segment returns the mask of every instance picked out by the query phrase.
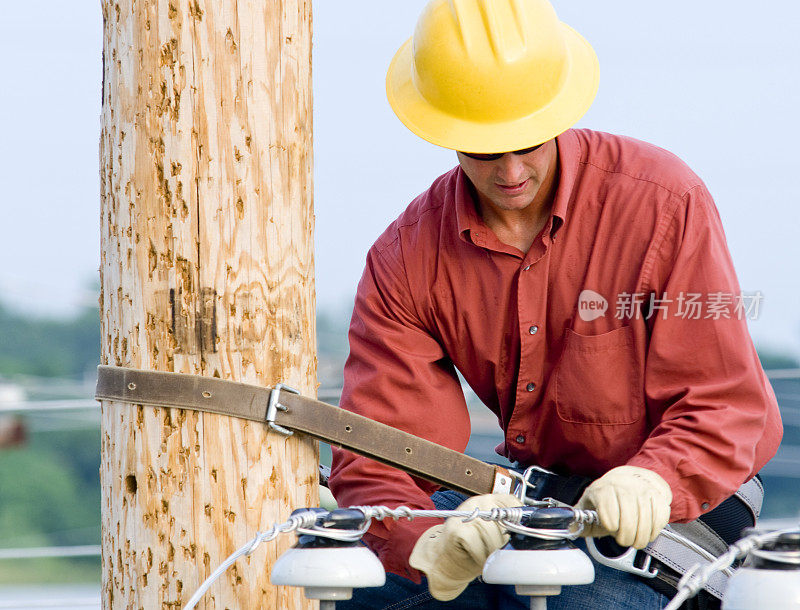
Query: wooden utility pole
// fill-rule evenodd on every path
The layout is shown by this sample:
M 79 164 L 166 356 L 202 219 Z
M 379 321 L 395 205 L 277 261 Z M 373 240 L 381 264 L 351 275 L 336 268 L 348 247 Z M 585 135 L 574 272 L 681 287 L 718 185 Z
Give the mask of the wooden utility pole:
M 313 256 L 311 58 L 311 0 L 103 0 L 104 50 L 102 130 L 100 147 L 102 212 L 102 362 L 153 370 L 181 372 L 268 385 L 284 382 L 311 396 L 316 390 Z M 297 436 L 287 439 L 253 422 L 189 411 L 106 402 L 102 406 L 102 524 L 104 608 L 182 608 L 202 581 L 232 552 L 260 530 L 285 519 L 293 508 L 317 505 L 317 444 Z M 287 535 L 242 559 L 207 594 L 201 608 L 282 609 L 311 608 L 300 590 L 272 588 L 268 580 L 273 561 L 294 541 Z

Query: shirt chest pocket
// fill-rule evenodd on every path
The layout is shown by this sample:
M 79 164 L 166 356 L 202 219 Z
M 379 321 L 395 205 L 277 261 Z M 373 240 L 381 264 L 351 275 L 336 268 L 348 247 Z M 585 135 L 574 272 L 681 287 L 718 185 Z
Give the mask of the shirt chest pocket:
M 558 415 L 561 420 L 572 423 L 603 425 L 631 424 L 640 420 L 644 416 L 642 367 L 635 356 L 631 327 L 624 327 L 599 335 L 582 335 L 567 329 L 562 355 L 554 370 L 554 395 Z

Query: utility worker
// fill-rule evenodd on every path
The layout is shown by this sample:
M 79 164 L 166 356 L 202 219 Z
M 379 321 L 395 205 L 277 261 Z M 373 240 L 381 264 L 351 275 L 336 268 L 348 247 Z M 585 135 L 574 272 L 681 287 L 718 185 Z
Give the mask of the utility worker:
M 586 477 L 594 481 L 572 502 L 598 511 L 601 526 L 590 533 L 612 535 L 620 545 L 642 548 L 669 522 L 689 522 L 711 511 L 760 470 L 776 451 L 783 433 L 776 401 L 748 333 L 741 295 L 717 211 L 704 183 L 679 159 L 658 147 L 624 137 L 572 127 L 592 104 L 598 85 L 598 62 L 590 44 L 558 18 L 547 0 L 432 0 L 421 15 L 413 37 L 397 52 L 387 75 L 387 98 L 401 121 L 416 134 L 433 144 L 457 151 L 458 166 L 435 180 L 381 235 L 370 250 L 355 301 L 341 406 L 459 451 L 466 449 L 471 425 L 456 369 L 496 416 L 506 438 L 497 451 L 521 467 L 537 465 L 564 477 Z M 481 521 L 446 523 L 422 520 L 374 523 L 366 539 L 391 574 L 385 588 L 361 591 L 342 608 L 438 608 L 449 599 L 453 608 L 527 608 L 529 602 L 503 587 L 492 587 L 477 580 L 486 557 L 506 541 L 497 524 Z M 335 449 L 330 484 L 339 504 L 454 508 L 466 498 L 347 451 Z M 594 584 L 568 588 L 548 602 L 550 608 L 662 608 L 669 593 L 630 574 L 598 566 Z M 466 500 L 465 508 L 519 505 L 512 496 L 488 495 Z

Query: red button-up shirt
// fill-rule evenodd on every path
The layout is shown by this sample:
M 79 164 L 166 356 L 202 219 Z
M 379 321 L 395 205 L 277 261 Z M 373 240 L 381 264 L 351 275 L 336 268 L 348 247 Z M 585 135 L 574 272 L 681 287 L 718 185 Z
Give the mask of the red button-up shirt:
M 772 458 L 783 436 L 778 407 L 747 330 L 746 321 L 758 304 L 755 296 L 741 295 L 717 210 L 702 181 L 672 153 L 635 140 L 587 130 L 569 130 L 557 138 L 559 175 L 551 217 L 526 254 L 500 241 L 480 218 L 470 183 L 459 166 L 437 179 L 381 236 L 370 250 L 357 294 L 350 330 L 350 353 L 344 372 L 342 407 L 462 452 L 470 436 L 469 415 L 455 369 L 459 370 L 505 431 L 505 442 L 498 450 L 511 459 L 565 473 L 599 476 L 615 466 L 630 464 L 654 470 L 668 482 L 673 492 L 671 521 L 690 521 L 720 503 Z M 330 485 L 340 505 L 377 504 L 430 508 L 434 485 L 350 452 L 335 449 Z M 431 520 L 374 523 L 367 539 L 388 570 L 416 578 L 406 561 L 419 534 L 432 524 Z

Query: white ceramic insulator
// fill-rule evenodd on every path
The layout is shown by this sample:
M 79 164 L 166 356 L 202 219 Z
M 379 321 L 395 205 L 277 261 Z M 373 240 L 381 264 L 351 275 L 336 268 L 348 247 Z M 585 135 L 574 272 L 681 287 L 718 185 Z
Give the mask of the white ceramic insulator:
M 274 565 L 270 577 L 271 583 L 275 585 L 305 587 L 307 597 L 315 599 L 342 600 L 351 598 L 353 588 L 372 587 L 382 586 L 385 582 L 385 573 L 382 565 L 376 556 L 365 546 L 353 547 L 290 549 L 279 558 Z
M 483 571 L 484 582 L 495 584 L 524 585 L 573 585 L 588 584 L 594 581 L 594 569 L 591 561 L 580 549 L 538 550 L 524 550 L 500 549 L 492 554 L 486 561 Z
M 736 571 L 729 581 L 725 592 L 722 606 L 723 610 L 800 610 L 800 570 L 771 570 L 763 569 L 743 568 Z

